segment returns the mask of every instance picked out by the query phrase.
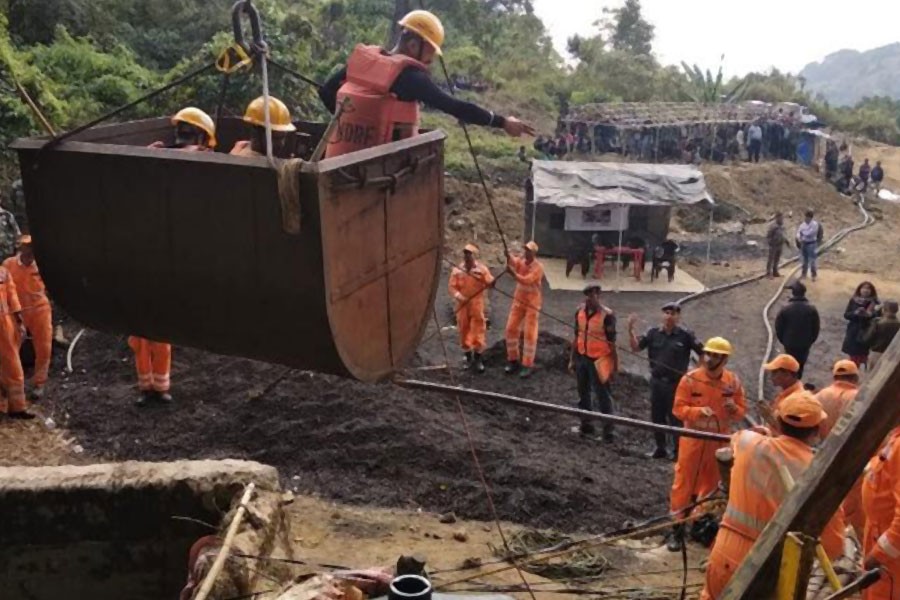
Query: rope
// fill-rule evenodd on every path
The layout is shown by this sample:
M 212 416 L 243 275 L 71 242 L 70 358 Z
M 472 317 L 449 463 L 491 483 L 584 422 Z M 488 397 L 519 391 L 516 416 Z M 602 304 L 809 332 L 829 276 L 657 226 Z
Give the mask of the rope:
M 114 117 L 131 108 L 149 100 L 198 76 L 209 70 L 215 68 L 216 63 L 212 62 L 196 69 L 162 87 L 155 90 L 141 97 L 95 119 L 88 123 L 54 137 L 47 142 L 41 149 L 41 151 L 52 149 L 67 139 L 94 127 Z
M 267 159 L 270 165 L 274 168 L 275 166 L 272 147 L 272 133 L 269 88 L 267 64 L 268 60 L 266 54 L 262 53 L 260 62 L 263 92 L 264 102 L 264 119 L 265 123 L 266 153 Z
M 505 534 L 493 499 L 493 495 L 480 462 L 478 455 L 461 399 L 455 394 L 457 409 L 467 440 L 474 465 L 482 486 L 493 518 L 504 547 L 507 553 L 512 554 L 507 538 Z M 515 560 L 511 560 L 512 564 L 532 599 L 536 600 L 535 595 L 528 582 Z M 449 364 L 449 358 L 445 341 L 441 333 L 440 341 L 446 364 Z M 435 325 L 439 327 L 436 309 L 432 307 L 432 311 Z M 448 369 L 449 375 L 455 386 L 455 379 L 452 369 Z
M 317 88 L 323 87 L 323 84 L 316 81 L 302 74 L 297 71 L 279 63 L 270 58 L 268 60 L 269 64 L 294 77 Z

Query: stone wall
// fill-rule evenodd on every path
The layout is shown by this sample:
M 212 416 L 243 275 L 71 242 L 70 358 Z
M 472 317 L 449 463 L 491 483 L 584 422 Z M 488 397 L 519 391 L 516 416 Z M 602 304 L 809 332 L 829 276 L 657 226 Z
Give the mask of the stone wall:
M 82 466 L 19 468 L 0 468 L 0 588 L 3 599 L 27 599 L 88 598 L 92 600 L 177 598 L 186 576 L 188 549 L 198 537 L 215 533 L 246 484 L 252 482 L 263 492 L 243 533 L 242 551 L 259 555 L 276 546 L 276 539 L 288 538 L 280 512 L 278 476 L 275 468 L 248 461 L 225 460 L 160 463 L 131 462 Z

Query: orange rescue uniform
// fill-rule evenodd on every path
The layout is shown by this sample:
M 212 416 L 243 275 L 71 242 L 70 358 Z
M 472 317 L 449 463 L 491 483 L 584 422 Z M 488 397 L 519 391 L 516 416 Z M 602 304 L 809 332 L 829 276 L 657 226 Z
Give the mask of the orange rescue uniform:
M 864 556 L 875 558 L 886 570 L 877 583 L 863 591 L 863 600 L 900 600 L 900 426 L 890 433 L 880 452 L 870 460 L 863 475 L 862 498 L 862 505 L 865 516 L 865 530 L 863 542 Z
M 702 366 L 687 373 L 681 380 L 676 390 L 672 412 L 674 416 L 684 422 L 685 428 L 718 433 L 730 433 L 731 427 L 742 419 L 746 411 L 745 393 L 739 378 L 727 369 L 723 369 L 720 377 L 714 377 Z M 670 509 L 673 514 L 683 512 L 691 503 L 693 498 L 702 498 L 717 489 L 720 477 L 715 455 L 717 449 L 726 446 L 726 442 L 701 440 L 680 436 L 678 454 L 670 500 Z M 736 407 L 735 413 L 729 413 L 725 403 L 730 400 Z M 707 406 L 714 413 L 707 418 L 701 410 Z
M 144 391 L 168 392 L 170 388 L 170 375 L 172 351 L 172 347 L 169 343 L 158 342 L 135 336 L 129 336 L 128 343 L 135 355 L 135 360 L 139 390 Z
M 796 480 L 813 460 L 813 450 L 804 442 L 784 435 L 772 437 L 744 429 L 733 436 L 734 463 L 731 473 L 728 503 L 707 566 L 706 583 L 700 600 L 713 600 L 718 598 L 762 531 L 774 515 L 787 493 L 779 473 L 779 466 L 784 465 Z M 843 552 L 843 522 L 840 509 L 827 525 L 821 536 L 821 542 L 828 556 L 833 559 Z
M 381 47 L 359 44 L 348 58 L 345 81 L 337 92 L 337 107 L 341 106 L 344 101 L 349 101 L 328 143 L 325 157 L 332 157 L 410 137 L 418 133 L 420 115 L 418 103 L 401 101 L 389 91 L 402 72 L 409 67 L 428 70 L 424 64 L 410 57 L 400 54 L 388 54 Z
M 27 329 L 31 335 L 35 353 L 35 365 L 33 382 L 36 387 L 42 386 L 47 382 L 51 357 L 53 330 L 51 305 L 47 295 L 45 286 L 35 261 L 29 266 L 23 265 L 20 254 L 8 259 L 2 264 L 10 273 L 14 282 L 22 311 L 22 318 Z
M 785 389 L 776 396 L 771 405 L 771 410 L 773 415 L 777 415 L 777 411 L 782 401 L 792 394 L 804 391 L 804 387 L 802 381 L 798 380 L 797 382 Z M 777 416 L 773 417 L 777 420 Z
M 505 332 L 508 361 L 513 362 L 520 361 L 519 338 L 522 333 L 524 322 L 524 334 L 521 363 L 525 367 L 533 367 L 537 343 L 539 314 L 542 304 L 542 282 L 544 273 L 542 264 L 535 258 L 530 264 L 522 257 L 511 257 L 511 263 L 517 283 Z
M 840 417 L 851 405 L 855 401 L 858 391 L 858 385 L 845 381 L 834 381 L 831 385 L 819 391 L 815 396 L 829 417 L 822 423 L 822 438 L 826 437 L 832 430 Z M 851 524 L 860 539 L 863 535 L 865 520 L 861 505 L 862 475 L 847 495 L 842 505 L 845 522 Z
M 17 412 L 22 412 L 26 410 L 24 382 L 24 374 L 19 355 L 21 336 L 14 314 L 22 311 L 14 280 L 8 270 L 0 265 L 0 385 L 2 389 L 0 395 L 0 413 Z
M 483 263 L 476 261 L 472 269 L 467 269 L 464 261 L 452 270 L 448 285 L 449 294 L 456 302 L 456 316 L 461 346 L 464 352 L 474 351 L 481 354 L 486 348 L 486 328 L 484 291 L 495 281 L 490 271 Z

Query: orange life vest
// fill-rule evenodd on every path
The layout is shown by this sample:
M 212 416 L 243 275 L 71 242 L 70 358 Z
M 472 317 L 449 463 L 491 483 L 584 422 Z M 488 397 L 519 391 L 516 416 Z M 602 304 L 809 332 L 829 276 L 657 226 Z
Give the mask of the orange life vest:
M 357 45 L 348 60 L 346 79 L 337 94 L 337 106 L 341 105 L 345 99 L 349 100 L 329 141 L 326 151 L 326 157 L 333 157 L 417 135 L 420 115 L 418 102 L 401 102 L 389 91 L 401 73 L 410 66 L 426 70 L 426 65 L 403 54 L 387 54 L 378 46 Z
M 582 306 L 577 312 L 576 352 L 589 358 L 596 359 L 609 355 L 612 351 L 606 333 L 604 326 L 605 319 L 612 311 L 602 306 L 588 318 L 586 307 Z

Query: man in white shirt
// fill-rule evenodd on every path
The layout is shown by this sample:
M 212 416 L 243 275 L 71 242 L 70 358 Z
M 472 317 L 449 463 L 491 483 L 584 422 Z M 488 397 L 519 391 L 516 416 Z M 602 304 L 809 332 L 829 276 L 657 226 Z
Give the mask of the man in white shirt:
M 796 240 L 802 256 L 802 272 L 801 279 L 806 277 L 809 271 L 812 277 L 812 281 L 815 282 L 817 277 L 817 271 L 816 260 L 818 245 L 823 240 L 823 229 L 819 223 L 813 219 L 814 214 L 812 210 L 806 210 L 804 221 L 797 227 Z

